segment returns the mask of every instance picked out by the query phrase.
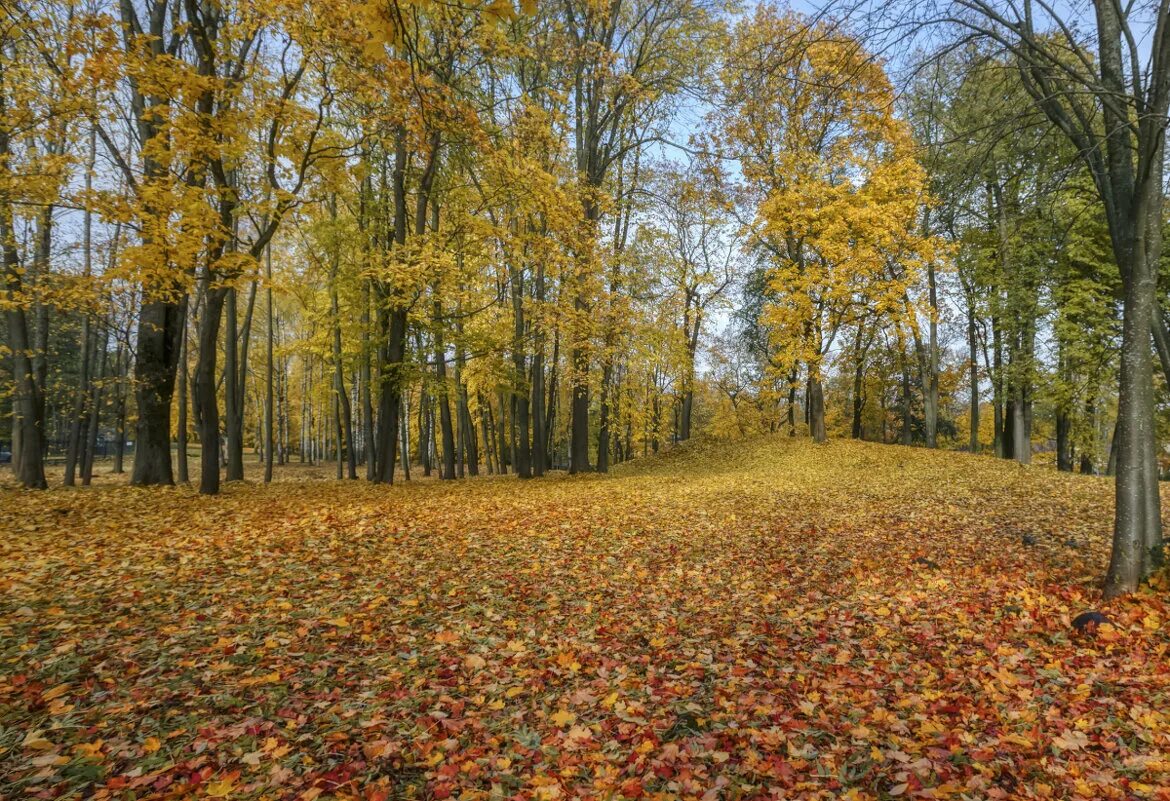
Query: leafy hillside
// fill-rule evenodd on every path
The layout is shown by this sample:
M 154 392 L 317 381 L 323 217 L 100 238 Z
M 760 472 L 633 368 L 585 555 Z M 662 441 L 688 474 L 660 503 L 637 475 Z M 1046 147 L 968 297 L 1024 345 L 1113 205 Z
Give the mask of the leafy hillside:
M 0 495 L 0 752 L 0 794 L 10 797 L 177 798 L 765 798 L 1168 798 L 1170 733 L 1166 594 L 1150 590 L 1100 609 L 1115 623 L 1080 635 L 1070 619 L 1097 606 L 1111 527 L 1112 483 L 958 454 L 868 444 L 761 438 L 730 449 L 697 444 L 622 467 L 618 474 L 521 482 L 509 478 L 387 487 L 327 482 L 230 485 L 216 498 L 181 489 L 111 487 Z

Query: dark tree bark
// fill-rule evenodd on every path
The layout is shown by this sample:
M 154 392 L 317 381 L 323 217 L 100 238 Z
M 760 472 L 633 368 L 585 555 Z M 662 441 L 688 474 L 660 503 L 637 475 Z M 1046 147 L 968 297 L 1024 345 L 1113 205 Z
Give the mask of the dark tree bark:
M 333 248 L 330 264 L 329 286 L 332 335 L 331 340 L 334 369 L 333 380 L 337 406 L 337 415 L 338 469 L 340 477 L 343 446 L 348 479 L 357 479 L 356 450 L 354 446 L 354 432 L 350 399 L 345 387 L 341 329 L 341 317 L 338 286 L 340 263 L 340 246 Z M 330 199 L 330 212 L 336 222 L 336 196 Z
M 139 312 L 135 374 L 136 397 L 138 416 L 135 456 L 131 483 L 135 485 L 169 485 L 174 483 L 170 447 L 170 414 L 181 345 L 184 303 L 159 299 L 146 299 Z
M 534 476 L 543 476 L 547 468 L 547 449 L 545 423 L 545 384 L 544 361 L 545 337 L 543 324 L 538 319 L 534 323 L 534 340 L 531 373 L 531 397 L 532 441 L 531 468 Z M 538 306 L 543 306 L 545 299 L 545 278 L 543 261 L 537 265 L 534 282 L 534 296 Z
M 520 479 L 532 478 L 531 457 L 529 390 L 526 384 L 527 372 L 527 362 L 525 346 L 524 287 L 524 267 L 511 262 L 510 267 L 510 284 L 513 318 L 513 340 L 511 350 L 513 372 L 511 398 L 512 407 L 514 411 L 515 449 L 515 470 Z
M 274 433 L 275 416 L 274 357 L 274 318 L 272 279 L 271 246 L 265 248 L 266 334 L 265 400 L 263 429 L 264 467 L 264 483 L 271 483 L 273 478 L 276 444 Z
M 8 338 L 7 344 L 11 354 L 13 381 L 13 432 L 12 467 L 16 479 L 24 488 L 47 489 L 44 467 L 43 389 L 36 377 L 31 356 L 32 349 L 24 303 L 21 266 L 16 246 L 11 207 L 6 203 L 0 214 L 0 246 L 3 252 L 6 287 Z M 0 127 L 0 159 L 7 154 L 7 136 Z
M 467 387 L 463 380 L 463 374 L 465 363 L 465 354 L 463 339 L 462 309 L 459 309 L 456 334 L 457 338 L 455 353 L 455 383 L 457 391 L 457 399 L 458 415 L 463 436 L 464 449 L 468 474 L 473 477 L 479 475 L 479 451 L 475 426 L 470 414 Z
M 854 360 L 854 368 L 852 402 L 852 428 L 851 435 L 853 439 L 863 439 L 864 434 L 862 417 L 864 408 L 864 401 L 863 392 L 864 388 L 865 358 L 867 347 L 864 341 L 864 324 L 858 324 L 853 350 Z
M 237 291 L 234 286 L 228 288 L 225 302 L 226 328 L 224 335 L 224 390 L 225 400 L 224 407 L 226 450 L 226 480 L 231 481 L 243 480 L 242 435 L 242 398 L 239 385 L 241 375 L 238 365 L 240 352 L 238 339 L 239 335 L 237 300 Z
M 219 330 L 228 291 L 228 287 L 205 285 L 204 297 L 205 303 L 199 326 L 199 350 L 194 377 L 194 409 L 201 447 L 199 493 L 204 494 L 217 494 L 220 487 L 220 425 L 216 381 Z
M 810 430 L 813 440 L 818 443 L 824 443 L 827 438 L 824 403 L 823 386 L 820 378 L 812 378 L 809 383 L 809 400 Z
M 554 333 L 554 337 L 549 380 L 548 397 L 544 427 L 545 431 L 545 447 L 546 469 L 551 469 L 554 450 L 554 427 L 558 398 L 558 368 L 560 360 L 560 332 L 558 328 Z
M 186 302 L 183 303 L 184 319 L 181 324 L 180 341 L 180 351 L 178 369 L 179 396 L 178 400 L 177 445 L 178 481 L 184 484 L 189 483 L 188 444 L 188 410 L 190 394 L 188 370 L 189 354 L 189 335 L 186 319 Z
M 116 439 L 111 472 L 116 475 L 124 474 L 124 462 L 126 439 L 126 416 L 127 412 L 126 395 L 126 353 L 120 341 L 116 349 L 115 362 L 115 403 L 114 414 Z

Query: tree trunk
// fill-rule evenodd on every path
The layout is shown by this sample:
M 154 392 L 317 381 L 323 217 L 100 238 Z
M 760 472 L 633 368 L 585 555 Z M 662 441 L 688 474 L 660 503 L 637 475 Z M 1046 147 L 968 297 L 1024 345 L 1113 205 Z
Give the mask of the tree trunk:
M 545 386 L 544 363 L 545 334 L 543 325 L 538 318 L 534 322 L 534 340 L 531 373 L 531 396 L 532 442 L 531 464 L 533 476 L 544 476 L 547 466 L 547 450 L 545 424 Z M 534 288 L 536 301 L 538 308 L 543 306 L 545 298 L 545 285 L 544 266 L 542 261 L 537 267 Z
M 994 452 L 997 457 L 1006 458 L 1007 447 L 1005 443 L 1004 430 L 1012 415 L 1004 413 L 1004 397 L 1002 353 L 1002 335 L 997 321 L 994 316 L 992 320 L 993 340 L 993 365 L 992 374 L 993 398 Z
M 220 486 L 219 458 L 220 452 L 220 438 L 219 415 L 216 382 L 219 328 L 229 288 L 208 285 L 205 291 L 205 304 L 199 327 L 199 351 L 196 362 L 194 381 L 194 400 L 196 423 L 199 430 L 201 453 L 201 466 L 199 492 L 206 495 L 218 494 Z
M 460 428 L 463 433 L 462 441 L 468 475 L 475 477 L 479 472 L 479 452 L 476 431 L 470 414 L 468 393 L 463 377 L 466 356 L 463 343 L 463 311 L 461 307 L 458 311 L 456 334 L 457 338 L 455 349 L 455 383 L 457 394 L 457 413 Z
M 549 379 L 548 398 L 544 427 L 545 433 L 545 449 L 546 469 L 551 469 L 554 450 L 554 427 L 557 402 L 560 332 L 558 328 L 554 333 L 554 338 Z
M 1056 418 L 1056 451 L 1057 467 L 1059 471 L 1069 472 L 1073 471 L 1073 459 L 1070 440 L 1071 424 L 1071 416 L 1066 408 L 1057 409 Z
M 180 354 L 185 305 L 181 299 L 175 301 L 156 297 L 144 300 L 139 310 L 135 378 L 138 419 L 134 466 L 131 479 L 132 485 L 173 485 L 170 439 L 171 404 Z
M 354 446 L 354 433 L 350 400 L 345 386 L 342 353 L 341 324 L 337 283 L 339 266 L 338 261 L 339 256 L 335 256 L 330 279 L 330 298 L 332 322 L 332 353 L 334 365 L 334 390 L 337 400 L 337 430 L 339 461 L 338 471 L 341 470 L 341 450 L 344 444 L 347 475 L 349 479 L 357 480 L 356 450 Z
M 934 262 L 929 262 L 927 266 L 930 310 L 929 339 L 927 346 L 927 362 L 924 379 L 924 421 L 927 448 L 937 448 L 937 423 L 939 396 L 939 371 L 937 283 Z
M 392 484 L 397 452 L 396 441 L 398 437 L 400 396 L 406 329 L 406 312 L 402 309 L 394 309 L 382 315 L 385 319 L 384 327 L 386 342 L 381 372 L 381 395 L 379 405 L 379 424 L 376 451 L 378 462 L 376 482 Z
M 229 287 L 226 293 L 225 313 L 226 319 L 226 329 L 224 335 L 224 401 L 226 450 L 227 454 L 226 477 L 228 481 L 243 481 L 242 434 L 242 409 L 237 407 L 241 400 L 239 385 L 240 371 L 238 366 L 239 356 L 237 290 L 233 287 Z
M 826 442 L 827 436 L 825 418 L 824 400 L 822 383 L 818 377 L 809 379 L 809 396 L 810 430 L 813 440 L 818 443 Z
M 490 425 L 488 417 L 488 405 L 481 396 L 477 396 L 480 413 L 480 425 L 485 451 L 485 460 L 489 475 L 496 473 L 496 469 L 494 461 L 494 451 L 492 438 L 490 435 Z
M 863 397 L 864 377 L 864 351 L 863 346 L 864 326 L 859 324 L 857 330 L 854 346 L 854 368 L 852 402 L 852 426 L 851 435 L 853 439 L 863 439 L 863 422 L 862 418 L 864 405 Z
M 47 489 L 43 461 L 44 440 L 43 423 L 37 412 L 43 403 L 41 389 L 35 379 L 32 361 L 28 355 L 30 351 L 27 322 L 23 308 L 15 304 L 13 300 L 19 293 L 19 284 L 13 280 L 14 272 L 9 272 L 7 300 L 15 305 L 7 310 L 9 339 L 7 343 L 12 354 L 12 370 L 14 378 L 13 404 L 14 408 L 12 466 L 16 479 L 24 488 Z M 9 239 L 8 233 L 4 232 L 5 241 Z M 19 449 L 15 446 L 19 439 Z
M 969 448 L 972 453 L 978 453 L 980 448 L 979 433 L 980 422 L 978 369 L 975 313 L 974 300 L 969 295 L 967 312 L 968 316 L 967 332 L 969 356 L 969 400 L 970 406 L 969 413 L 970 425 Z
M 111 471 L 113 474 L 120 475 L 124 473 L 124 461 L 126 438 L 126 388 L 125 375 L 126 365 L 125 360 L 126 356 L 122 344 L 118 344 L 116 352 L 115 363 L 115 432 L 117 437 Z
M 274 434 L 275 413 L 274 360 L 274 317 L 272 279 L 271 246 L 265 248 L 266 330 L 265 406 L 264 417 L 264 483 L 271 483 L 273 479 L 276 446 Z
M 101 340 L 94 357 L 94 368 L 95 380 L 92 387 L 87 424 L 86 442 L 81 470 L 82 486 L 90 486 L 92 479 L 96 448 L 100 424 L 104 390 L 104 381 L 108 359 L 107 351 L 109 327 L 104 325 Z
M 902 377 L 902 382 L 901 386 L 902 392 L 901 404 L 902 408 L 901 439 L 901 444 L 908 446 L 913 443 L 912 424 L 911 391 L 911 383 L 909 369 L 903 352 Z
M 79 338 L 80 349 L 79 366 L 79 382 L 72 409 L 72 420 L 67 447 L 63 486 L 74 486 L 77 468 L 81 453 L 83 420 L 85 419 L 85 403 L 90 390 L 89 372 L 91 357 L 90 351 L 91 347 L 90 314 L 83 311 L 81 331 Z M 86 250 L 88 257 L 88 246 Z
M 364 282 L 362 290 L 362 351 L 360 368 L 361 374 L 361 392 L 364 457 L 366 464 L 366 479 L 372 481 L 375 476 L 376 455 L 372 396 L 372 373 L 370 363 L 371 352 L 369 334 L 371 321 L 369 312 L 370 298 L 369 282 Z
M 178 481 L 183 484 L 189 483 L 188 442 L 188 409 L 190 393 L 188 370 L 189 356 L 189 336 L 186 318 L 186 300 L 180 334 L 180 348 L 179 363 L 177 367 L 179 387 L 177 433 L 177 457 Z
M 1019 464 L 1030 464 L 1031 458 L 1031 443 L 1028 435 L 1027 408 L 1027 401 L 1019 396 L 1012 405 L 1012 456 Z M 1022 386 L 1019 391 L 1023 392 Z
M 511 349 L 513 372 L 511 384 L 511 403 L 514 414 L 515 457 L 514 464 L 517 475 L 523 479 L 532 478 L 531 459 L 529 389 L 526 385 L 527 371 L 527 360 L 525 351 L 524 284 L 523 268 L 512 263 L 510 267 L 510 283 L 513 318 L 513 340 Z
M 609 397 L 613 371 L 612 357 L 607 356 L 602 367 L 602 371 L 599 410 L 598 449 L 596 470 L 603 473 L 608 472 L 609 462 L 610 428 L 610 404 Z
M 434 350 L 436 385 L 435 400 L 439 405 L 440 430 L 442 441 L 442 469 L 441 478 L 452 481 L 456 476 L 455 464 L 456 460 L 454 433 L 449 395 L 449 385 L 446 366 L 446 347 L 442 329 L 443 324 L 443 315 L 439 292 L 439 287 L 437 283 L 433 287 L 434 298 L 432 320 L 435 327 L 434 334 Z
M 1153 368 L 1148 334 L 1155 303 L 1156 267 L 1148 261 L 1146 219 L 1140 206 L 1134 216 L 1138 221 L 1130 250 L 1130 263 L 1122 272 L 1125 286 L 1118 419 L 1114 440 L 1116 444 L 1116 512 L 1112 552 L 1104 589 L 1107 598 L 1135 591 L 1143 580 L 1162 563 L 1163 540 L 1155 450 Z M 1147 225 L 1152 229 L 1159 223 Z

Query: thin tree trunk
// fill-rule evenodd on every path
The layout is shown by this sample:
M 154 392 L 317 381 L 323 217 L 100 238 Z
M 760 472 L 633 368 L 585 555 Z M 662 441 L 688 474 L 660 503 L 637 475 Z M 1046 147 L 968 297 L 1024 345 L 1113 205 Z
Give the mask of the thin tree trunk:
M 557 400 L 559 355 L 560 335 L 559 328 L 554 333 L 554 339 L 551 363 L 551 370 L 549 379 L 548 402 L 546 407 L 545 428 L 546 443 L 545 448 L 546 468 L 551 469 L 554 450 L 554 432 L 555 414 L 557 407 Z
M 185 484 L 189 482 L 188 445 L 188 409 L 190 394 L 188 370 L 189 356 L 189 336 L 186 318 L 186 300 L 183 305 L 183 321 L 181 325 L 179 363 L 177 368 L 178 374 L 178 403 L 177 460 L 178 482 Z
M 270 244 L 265 250 L 266 332 L 265 404 L 264 417 L 264 483 L 271 483 L 273 479 L 275 457 L 274 418 L 275 414 L 274 359 L 274 318 L 272 276 L 271 247 Z
M 924 378 L 924 419 L 926 444 L 927 448 L 937 448 L 937 428 L 939 393 L 938 309 L 936 272 L 934 262 L 930 261 L 927 265 L 929 308 L 930 313 L 929 328 L 929 340 L 927 346 L 927 361 Z
M 108 360 L 108 326 L 103 326 L 101 341 L 94 359 L 95 380 L 92 389 L 87 425 L 87 434 L 81 473 L 83 487 L 91 484 L 104 395 L 104 382 Z
M 239 406 L 242 400 L 239 385 L 240 372 L 238 364 L 239 355 L 239 331 L 237 301 L 237 290 L 233 287 L 229 287 L 226 293 L 225 313 L 226 325 L 224 336 L 224 404 L 226 451 L 226 480 L 231 481 L 243 481 L 242 434 L 242 410 Z
M 969 448 L 972 453 L 978 453 L 980 449 L 979 431 L 980 423 L 980 405 L 978 372 L 975 310 L 973 294 L 968 293 L 967 329 L 969 360 L 969 415 L 970 425 Z
M 435 325 L 434 342 L 434 349 L 436 384 L 435 400 L 439 408 L 440 425 L 442 440 L 442 478 L 446 480 L 455 479 L 455 465 L 456 455 L 446 365 L 446 348 L 442 331 L 443 321 L 442 307 L 439 298 L 439 287 L 437 282 L 433 288 L 436 297 L 433 306 L 433 320 Z
M 854 346 L 854 368 L 852 402 L 852 428 L 851 435 L 853 439 L 863 439 L 863 424 L 862 417 L 864 406 L 863 396 L 864 376 L 864 362 L 865 352 L 863 347 L 864 331 L 864 324 L 858 324 Z
M 372 398 L 370 357 L 371 353 L 369 334 L 371 320 L 369 311 L 370 299 L 370 290 L 368 281 L 362 285 L 362 346 L 360 370 L 361 374 L 361 392 L 364 456 L 366 464 L 366 480 L 374 480 L 376 459 L 375 453 L 373 407 Z
M 332 353 L 334 365 L 333 382 L 337 405 L 338 472 L 341 479 L 341 451 L 344 442 L 347 475 L 349 479 L 357 479 L 356 450 L 354 446 L 353 422 L 350 401 L 345 385 L 342 352 L 341 317 L 339 304 L 338 281 L 340 253 L 338 248 L 334 248 L 330 279 L 330 303 L 332 322 Z M 336 214 L 334 197 L 332 209 L 335 218 Z
M 125 376 L 126 366 L 125 359 L 126 355 L 123 347 L 120 342 L 117 347 L 115 361 L 115 431 L 117 438 L 115 445 L 113 461 L 111 472 L 117 475 L 124 473 L 124 461 L 126 438 L 126 387 Z

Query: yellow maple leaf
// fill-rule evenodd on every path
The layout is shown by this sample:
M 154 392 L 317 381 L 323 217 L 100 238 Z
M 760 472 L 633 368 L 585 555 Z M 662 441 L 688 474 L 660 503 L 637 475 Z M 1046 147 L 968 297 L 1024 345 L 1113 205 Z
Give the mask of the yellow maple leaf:
M 566 710 L 560 710 L 549 717 L 555 725 L 562 727 L 567 726 L 574 723 L 578 717 L 573 713 Z

